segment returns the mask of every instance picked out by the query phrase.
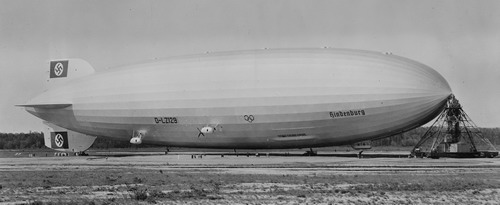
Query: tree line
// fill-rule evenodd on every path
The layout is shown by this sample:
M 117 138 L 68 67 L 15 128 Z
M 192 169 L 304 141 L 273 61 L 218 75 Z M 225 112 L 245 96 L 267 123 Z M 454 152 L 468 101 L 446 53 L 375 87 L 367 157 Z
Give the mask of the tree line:
M 0 149 L 37 149 L 45 147 L 43 132 L 30 132 L 28 133 L 0 133 Z M 427 127 L 420 127 L 404 133 L 392 136 L 392 137 L 372 141 L 372 146 L 415 146 L 427 130 Z M 127 148 L 133 146 L 127 141 L 118 141 L 101 138 L 97 138 L 91 148 L 97 149 L 120 148 Z M 494 145 L 500 145 L 500 128 L 479 128 L 483 136 L 490 140 Z M 154 145 L 140 145 L 140 147 L 157 147 Z

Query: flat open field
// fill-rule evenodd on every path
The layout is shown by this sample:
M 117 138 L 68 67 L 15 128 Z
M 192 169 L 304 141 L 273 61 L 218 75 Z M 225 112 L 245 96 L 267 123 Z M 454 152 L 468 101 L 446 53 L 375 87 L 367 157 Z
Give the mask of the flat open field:
M 0 203 L 75 204 L 244 204 L 433 204 L 500 204 L 500 158 L 486 159 L 463 159 L 367 158 L 327 157 L 323 156 L 309 157 L 286 156 L 224 155 L 207 155 L 201 156 L 174 152 L 166 155 L 114 157 L 98 156 L 74 157 L 62 157 L 0 158 Z

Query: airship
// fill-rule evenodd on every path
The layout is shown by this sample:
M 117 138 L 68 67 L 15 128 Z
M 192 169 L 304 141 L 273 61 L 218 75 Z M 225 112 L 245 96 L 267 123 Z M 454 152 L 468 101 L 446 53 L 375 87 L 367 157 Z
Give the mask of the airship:
M 43 120 L 47 127 L 44 131 L 45 145 L 56 150 L 80 152 L 89 148 L 97 137 L 128 141 L 133 144 L 154 144 L 169 147 L 248 149 L 308 148 L 355 144 L 395 135 L 419 127 L 436 117 L 443 109 L 452 92 L 449 84 L 439 73 L 424 64 L 389 53 L 359 50 L 323 48 L 302 49 L 271 49 L 219 52 L 174 57 L 95 71 L 89 63 L 80 59 L 50 60 L 48 81 L 50 88 L 21 106 L 35 116 Z

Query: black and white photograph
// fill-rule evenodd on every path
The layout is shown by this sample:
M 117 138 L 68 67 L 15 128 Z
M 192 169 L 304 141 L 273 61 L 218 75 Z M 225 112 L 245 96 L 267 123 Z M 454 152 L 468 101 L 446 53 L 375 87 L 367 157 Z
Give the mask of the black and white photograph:
M 500 1 L 434 0 L 271 0 L 45 0 L 0 0 L 0 204 L 334 204 L 500 204 L 500 19 Z

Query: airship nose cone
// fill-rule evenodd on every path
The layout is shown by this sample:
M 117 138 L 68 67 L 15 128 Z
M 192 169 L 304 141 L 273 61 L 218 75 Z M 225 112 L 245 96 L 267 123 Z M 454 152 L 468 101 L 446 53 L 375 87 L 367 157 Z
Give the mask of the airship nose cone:
M 423 77 L 422 81 L 428 85 L 423 85 L 421 86 L 425 88 L 431 93 L 433 93 L 448 96 L 452 94 L 452 90 L 449 84 L 443 76 L 433 69 L 429 67 L 422 65 L 421 67 L 425 74 L 425 75 L 421 76 Z
M 429 75 L 424 77 L 422 80 L 423 84 L 428 84 L 426 85 L 422 85 L 422 87 L 426 89 L 429 93 L 446 96 L 448 96 L 452 94 L 452 90 L 450 86 L 443 76 L 442 77 L 439 73 L 434 70 L 429 70 Z
M 390 56 L 393 58 L 391 64 L 395 65 L 394 68 L 397 67 L 398 71 L 392 73 L 389 81 L 395 83 L 395 85 L 407 88 L 407 91 L 414 92 L 418 92 L 425 95 L 431 95 L 438 96 L 447 97 L 452 94 L 452 90 L 449 84 L 444 77 L 435 70 L 428 66 L 412 60 L 402 57 L 394 56 Z

